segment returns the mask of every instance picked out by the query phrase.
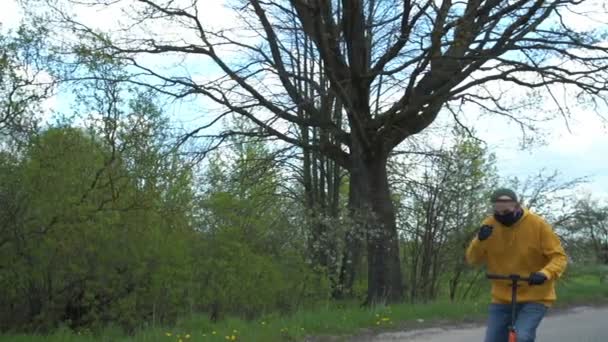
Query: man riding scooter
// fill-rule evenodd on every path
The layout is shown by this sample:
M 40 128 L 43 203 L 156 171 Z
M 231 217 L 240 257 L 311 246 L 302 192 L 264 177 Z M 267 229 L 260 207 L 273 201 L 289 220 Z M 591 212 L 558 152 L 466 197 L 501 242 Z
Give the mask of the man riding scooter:
M 567 264 L 567 257 L 559 239 L 551 227 L 542 217 L 521 207 L 513 190 L 499 189 L 493 193 L 491 200 L 494 207 L 494 214 L 485 219 L 477 235 L 471 242 L 466 252 L 467 262 L 473 265 L 486 265 L 488 273 L 505 275 L 504 279 L 492 278 L 492 302 L 489 308 L 489 315 L 486 332 L 485 342 L 506 342 L 513 339 L 516 332 L 518 342 L 535 342 L 536 331 L 547 310 L 556 301 L 555 282 L 564 272 Z M 511 301 L 513 297 L 512 284 L 508 277 L 528 278 L 526 283 L 519 283 L 516 292 L 516 302 L 512 308 Z

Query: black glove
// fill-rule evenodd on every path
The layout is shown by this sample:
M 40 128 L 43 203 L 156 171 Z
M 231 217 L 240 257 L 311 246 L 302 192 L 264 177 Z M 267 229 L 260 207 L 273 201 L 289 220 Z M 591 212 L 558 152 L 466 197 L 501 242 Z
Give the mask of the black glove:
M 481 241 L 483 241 L 490 237 L 491 233 L 492 235 L 493 227 L 489 225 L 483 225 L 480 229 L 478 233 L 478 239 Z
M 547 279 L 546 275 L 541 272 L 535 272 L 529 275 L 529 284 L 532 285 L 542 285 Z

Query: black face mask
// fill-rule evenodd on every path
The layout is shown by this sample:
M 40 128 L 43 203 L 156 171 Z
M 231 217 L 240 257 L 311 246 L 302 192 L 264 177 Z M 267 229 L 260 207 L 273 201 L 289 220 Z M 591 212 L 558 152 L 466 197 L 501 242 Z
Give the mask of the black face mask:
M 503 213 L 505 214 L 494 213 L 494 216 L 497 221 L 506 226 L 511 226 L 517 222 L 522 216 L 524 212 L 520 209 L 513 212 Z

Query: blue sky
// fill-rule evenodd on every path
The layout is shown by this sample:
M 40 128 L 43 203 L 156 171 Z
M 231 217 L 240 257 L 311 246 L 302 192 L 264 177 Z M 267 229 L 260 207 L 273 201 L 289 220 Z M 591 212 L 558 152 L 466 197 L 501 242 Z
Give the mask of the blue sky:
M 558 169 L 565 179 L 590 176 L 592 181 L 584 188 L 604 197 L 608 198 L 608 132 L 604 123 L 596 114 L 576 109 L 570 122 L 571 132 L 568 131 L 563 120 L 556 120 L 543 124 L 542 132 L 545 136 L 545 145 L 524 149 L 520 149 L 521 133 L 515 125 L 500 118 L 488 118 L 474 121 L 474 127 L 480 137 L 488 143 L 492 151 L 496 154 L 499 173 L 504 177 L 516 176 L 524 178 L 545 168 L 548 172 Z M 222 0 L 206 0 L 206 21 L 211 25 L 221 25 L 233 15 L 222 7 Z M 0 20 L 4 29 L 17 26 L 20 18 L 20 12 L 15 0 L 2 0 L 2 11 L 0 11 Z M 118 13 L 102 13 L 94 11 L 89 11 L 81 15 L 100 29 L 111 24 L 110 17 L 115 17 Z M 45 107 L 65 112 L 70 106 L 70 97 L 60 95 L 48 101 Z M 593 22 L 573 18 L 569 19 L 577 25 L 594 26 Z M 195 109 L 191 113 L 191 118 L 204 114 L 206 108 L 198 113 Z M 195 103 L 211 104 L 204 100 Z M 445 116 L 441 121 L 450 120 Z M 591 1 L 592 5 L 598 1 Z
M 521 137 L 515 126 L 511 126 L 512 131 L 507 130 L 503 134 L 504 138 L 497 139 L 493 130 L 486 129 L 478 131 L 481 138 L 487 141 L 497 156 L 497 160 L 500 173 L 504 176 L 515 176 L 523 178 L 536 173 L 543 169 L 549 171 L 558 170 L 564 179 L 572 179 L 582 177 L 590 177 L 590 182 L 581 188 L 591 191 L 608 199 L 608 163 L 606 159 L 608 155 L 608 136 L 605 125 L 600 118 L 589 113 L 580 113 L 580 117 L 576 118 L 578 122 L 571 124 L 571 132 L 568 131 L 564 122 L 560 120 L 555 120 L 542 129 L 547 133 L 546 144 L 522 150 L 514 142 Z

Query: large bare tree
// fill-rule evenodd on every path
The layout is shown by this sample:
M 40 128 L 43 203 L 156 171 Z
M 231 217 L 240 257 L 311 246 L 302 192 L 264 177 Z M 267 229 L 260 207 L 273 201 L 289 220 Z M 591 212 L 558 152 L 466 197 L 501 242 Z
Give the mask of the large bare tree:
M 220 138 L 232 134 L 260 134 L 274 137 L 330 159 L 349 173 L 351 211 L 359 224 L 350 238 L 362 240 L 368 263 L 368 303 L 401 300 L 403 293 L 394 207 L 388 182 L 387 160 L 397 145 L 432 124 L 445 105 L 474 104 L 491 113 L 515 117 L 509 102 L 513 98 L 504 87 L 541 90 L 558 103 L 559 113 L 568 114 L 568 105 L 560 101 L 555 85 L 561 85 L 581 98 L 603 104 L 607 89 L 608 50 L 597 32 L 579 30 L 568 21 L 586 2 L 577 0 L 246 0 L 228 1 L 235 14 L 227 19 L 224 27 L 213 27 L 202 19 L 211 0 L 127 0 L 47 0 L 56 22 L 79 37 L 73 42 L 80 61 L 108 57 L 121 59 L 131 65 L 134 75 L 131 81 L 145 84 L 165 94 L 177 97 L 204 96 L 223 109 L 209 114 L 213 123 L 224 115 L 237 114 L 249 119 L 260 128 L 255 132 L 215 132 Z M 83 6 L 123 8 L 124 26 L 100 32 L 65 9 Z M 146 60 L 151 56 L 167 56 L 172 62 L 183 57 L 185 68 L 159 68 Z M 320 139 L 307 139 L 302 129 L 318 132 Z M 201 69 L 217 71 L 217 77 L 201 77 Z M 533 119 L 538 115 L 530 112 L 526 118 Z M 301 57 L 305 46 L 308 57 Z

